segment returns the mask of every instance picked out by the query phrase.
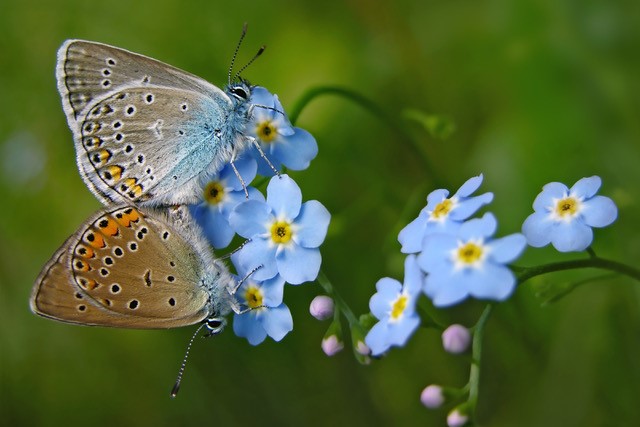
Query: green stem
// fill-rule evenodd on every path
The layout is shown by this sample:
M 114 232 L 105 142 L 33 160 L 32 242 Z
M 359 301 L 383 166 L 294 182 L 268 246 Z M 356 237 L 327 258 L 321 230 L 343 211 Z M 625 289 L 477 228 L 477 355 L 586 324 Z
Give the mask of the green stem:
M 293 107 L 289 115 L 290 122 L 295 125 L 302 111 L 311 101 L 320 96 L 325 95 L 335 95 L 343 97 L 359 105 L 366 110 L 383 121 L 396 133 L 401 136 L 400 140 L 410 145 L 418 154 L 422 159 L 425 174 L 429 180 L 438 186 L 443 186 L 438 181 L 429 157 L 423 145 L 417 141 L 408 133 L 404 124 L 396 118 L 390 115 L 369 99 L 358 93 L 347 88 L 332 86 L 319 86 L 310 89 L 305 92 Z
M 482 344 L 486 323 L 493 309 L 493 305 L 487 305 L 474 328 L 472 346 L 472 361 L 470 371 L 469 384 L 469 396 L 468 400 L 469 408 L 469 412 L 471 419 L 475 419 L 475 413 L 479 392 L 480 370 L 482 351 Z
M 317 280 L 318 282 L 329 296 L 333 299 L 340 312 L 344 314 L 351 327 L 355 326 L 359 327 L 360 324 L 357 318 L 346 303 L 342 298 L 337 292 L 329 280 L 324 273 L 325 272 L 320 271 Z
M 616 261 L 600 258 L 595 255 L 590 253 L 590 259 L 576 260 L 552 263 L 526 268 L 517 268 L 518 283 L 522 283 L 531 278 L 544 274 L 552 272 L 583 268 L 599 268 L 612 271 L 626 275 L 636 280 L 640 281 L 640 270 Z

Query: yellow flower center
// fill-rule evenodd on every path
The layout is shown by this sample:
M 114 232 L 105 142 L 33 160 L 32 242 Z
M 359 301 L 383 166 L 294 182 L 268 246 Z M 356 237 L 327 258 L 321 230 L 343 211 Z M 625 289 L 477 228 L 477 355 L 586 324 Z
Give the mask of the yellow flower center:
M 391 317 L 392 320 L 397 320 L 403 313 L 407 305 L 408 300 L 408 296 L 402 295 L 392 304 Z
M 575 216 L 578 210 L 579 206 L 579 201 L 572 197 L 566 197 L 566 198 L 558 200 L 556 204 L 556 214 L 562 218 Z
M 259 123 L 256 127 L 256 133 L 258 137 L 262 142 L 269 143 L 273 141 L 277 136 L 277 128 L 273 125 L 271 121 L 267 120 Z
M 453 206 L 453 202 L 449 199 L 444 200 L 438 204 L 436 206 L 432 212 L 432 217 L 437 218 L 441 218 L 447 216 L 448 214 L 451 210 Z
M 291 226 L 288 222 L 282 221 L 276 221 L 271 227 L 271 237 L 273 242 L 279 244 L 283 244 L 287 243 L 291 240 L 292 234 Z
M 252 309 L 255 309 L 263 306 L 263 296 L 260 288 L 253 286 L 249 286 L 245 292 L 244 296 L 247 306 Z
M 458 259 L 461 263 L 466 264 L 473 264 L 479 261 L 483 254 L 483 248 L 475 243 L 469 242 L 458 248 Z
M 204 195 L 204 199 L 210 204 L 215 205 L 221 202 L 225 193 L 224 189 L 218 181 L 210 181 L 206 186 L 203 193 Z

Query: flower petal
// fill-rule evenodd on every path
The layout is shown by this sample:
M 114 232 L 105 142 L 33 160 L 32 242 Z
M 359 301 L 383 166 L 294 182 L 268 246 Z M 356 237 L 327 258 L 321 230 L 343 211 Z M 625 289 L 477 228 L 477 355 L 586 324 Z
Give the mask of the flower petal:
M 469 179 L 463 184 L 456 193 L 457 196 L 462 197 L 467 197 L 471 195 L 475 191 L 479 188 L 482 183 L 483 179 L 483 174 L 478 175 Z
M 546 212 L 554 207 L 554 199 L 559 199 L 565 197 L 568 193 L 568 188 L 564 184 L 557 182 L 552 182 L 547 184 L 543 187 L 543 191 L 539 194 L 534 201 L 533 206 L 535 212 Z
M 369 307 L 372 314 L 379 319 L 383 319 L 389 315 L 391 301 L 395 300 L 401 292 L 402 286 L 397 280 L 386 277 L 379 280 L 376 285 L 377 292 L 370 298 Z
M 490 256 L 495 262 L 503 264 L 512 262 L 519 257 L 526 246 L 527 241 L 524 235 L 519 233 L 515 233 L 504 237 L 490 241 L 488 245 L 490 248 Z
M 248 200 L 236 206 L 229 216 L 229 223 L 232 229 L 240 235 L 246 238 L 251 238 L 257 235 L 262 235 L 268 232 L 265 225 L 273 221 L 273 214 L 270 206 L 263 202 L 255 200 Z
M 522 227 L 522 232 L 525 236 L 529 245 L 533 247 L 542 247 L 548 245 L 551 241 L 552 235 L 557 224 L 557 223 L 550 218 L 548 213 L 544 212 L 539 212 L 537 211 L 527 217 Z
M 303 129 L 295 128 L 295 133 L 290 136 L 284 136 L 278 139 L 278 142 L 274 144 L 272 155 L 277 158 L 287 167 L 293 170 L 303 170 L 307 168 L 312 160 L 315 158 L 318 152 L 318 147 L 315 139 L 310 133 Z
M 294 285 L 303 283 L 308 281 L 312 281 L 316 279 L 321 265 L 321 255 L 319 249 L 315 248 L 305 248 L 294 244 L 290 247 L 280 251 L 276 256 L 277 270 L 284 279 L 289 283 Z
M 278 273 L 278 269 L 275 258 L 276 247 L 271 247 L 265 239 L 257 238 L 246 243 L 236 255 L 232 257 L 232 261 L 239 263 L 238 270 L 251 271 L 258 268 L 252 275 L 252 279 L 259 281 L 267 280 L 272 278 Z
M 255 316 L 250 312 L 239 315 L 234 315 L 233 328 L 235 334 L 240 337 L 246 338 L 252 346 L 258 345 L 266 338 L 267 334 L 262 325 L 257 320 Z
M 275 308 L 270 308 L 265 311 L 260 319 L 264 329 L 269 336 L 276 341 L 280 341 L 289 332 L 293 329 L 293 321 L 291 313 L 289 309 L 284 303 Z
M 227 247 L 233 238 L 235 234 L 234 230 L 230 226 L 228 220 L 219 212 L 215 209 L 208 209 L 206 215 L 201 216 L 198 222 L 201 226 L 205 235 L 214 248 L 218 249 Z
M 426 277 L 425 282 L 425 292 L 432 300 L 435 307 L 447 307 L 458 303 L 464 300 L 468 295 L 468 291 L 465 287 L 461 285 L 460 281 L 454 279 L 454 276 L 441 274 L 435 275 L 431 274 Z
M 467 288 L 472 296 L 479 299 L 488 299 L 502 301 L 509 297 L 515 288 L 516 280 L 514 275 L 509 268 L 502 265 L 487 263 L 481 272 L 476 272 L 473 276 L 473 280 L 468 281 Z
M 380 321 L 373 326 L 368 333 L 365 338 L 365 342 L 367 346 L 371 349 L 371 354 L 374 356 L 380 355 L 389 349 L 389 344 L 387 343 L 388 329 L 388 325 L 386 321 Z
M 584 202 L 584 208 L 581 212 L 585 222 L 588 226 L 595 227 L 604 227 L 609 225 L 614 222 L 617 218 L 618 211 L 616 206 L 612 199 L 604 196 L 596 196 Z
M 389 324 L 387 343 L 393 346 L 404 346 L 408 340 L 420 324 L 420 318 L 416 315 L 404 317 L 401 322 Z
M 556 250 L 562 252 L 583 251 L 590 245 L 593 239 L 593 232 L 590 227 L 578 220 L 575 220 L 569 223 L 558 223 L 555 231 L 551 237 L 551 241 Z
M 405 261 L 405 272 L 404 283 L 403 288 L 409 295 L 414 296 L 418 295 L 423 285 L 423 279 L 424 275 L 421 270 L 419 266 L 415 255 L 408 255 Z
M 398 236 L 398 241 L 402 244 L 401 252 L 408 254 L 413 253 L 419 253 L 422 249 L 422 243 L 427 221 L 427 216 L 426 212 L 422 211 L 419 216 L 401 230 Z
M 274 176 L 270 181 L 267 188 L 267 204 L 272 207 L 273 211 L 279 220 L 283 215 L 286 219 L 293 220 L 298 216 L 302 202 L 302 193 L 295 181 L 285 174 L 280 176 Z
M 458 236 L 465 241 L 471 239 L 486 238 L 491 236 L 495 233 L 497 226 L 497 221 L 494 215 L 488 212 L 481 218 L 476 218 L 469 220 L 462 224 L 458 233 Z
M 308 248 L 315 248 L 321 245 L 325 238 L 330 221 L 331 216 L 327 209 L 319 202 L 315 200 L 311 200 L 302 204 L 299 215 L 295 220 L 296 227 L 299 227 L 295 233 L 295 240 L 300 246 Z
M 256 159 L 248 155 L 244 155 L 234 161 L 238 173 L 247 186 L 255 178 L 257 170 L 257 164 Z M 238 178 L 231 164 L 227 164 L 220 172 L 220 181 L 224 182 L 227 187 L 237 191 L 243 190 L 242 184 Z
M 494 196 L 492 192 L 488 192 L 483 194 L 463 200 L 453 209 L 449 215 L 449 219 L 456 221 L 464 221 L 472 215 L 476 213 L 481 207 L 488 204 L 492 201 Z
M 593 175 L 595 176 L 587 177 L 583 178 L 576 182 L 572 188 L 571 187 L 570 193 L 578 197 L 582 197 L 588 199 L 595 195 L 598 191 L 601 185 L 601 177 Z

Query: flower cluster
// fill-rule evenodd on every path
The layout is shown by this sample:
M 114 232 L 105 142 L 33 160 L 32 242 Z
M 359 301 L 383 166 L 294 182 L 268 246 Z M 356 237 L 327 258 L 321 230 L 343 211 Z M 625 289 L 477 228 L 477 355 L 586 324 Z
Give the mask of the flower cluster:
M 259 344 L 268 336 L 279 342 L 293 327 L 291 313 L 283 301 L 284 286 L 287 282 L 295 285 L 315 280 L 320 269 L 321 259 L 319 248 L 325 238 L 331 215 L 319 201 L 302 202 L 302 193 L 297 184 L 286 174 L 275 176 L 269 165 L 254 148 L 250 148 L 210 178 L 204 186 L 203 201 L 191 207 L 192 214 L 215 249 L 227 248 L 236 234 L 248 240 L 231 257 L 240 284 L 236 292 L 237 299 L 246 309 L 241 313 L 235 314 L 233 328 L 236 335 L 246 338 L 253 345 Z M 307 132 L 291 125 L 277 97 L 260 86 L 252 90 L 251 102 L 253 106 L 251 121 L 248 126 L 248 133 L 256 138 L 269 162 L 279 169 L 283 165 L 293 170 L 306 169 L 317 153 L 317 145 L 314 138 Z M 249 185 L 258 175 L 271 176 L 265 196 L 257 189 Z

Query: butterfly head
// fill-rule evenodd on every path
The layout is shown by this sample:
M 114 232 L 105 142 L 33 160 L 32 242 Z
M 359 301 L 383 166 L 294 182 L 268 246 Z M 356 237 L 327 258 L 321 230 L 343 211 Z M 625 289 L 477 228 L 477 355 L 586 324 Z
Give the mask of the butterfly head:
M 239 81 L 229 84 L 226 89 L 226 93 L 233 99 L 238 103 L 244 104 L 250 99 L 251 95 L 252 87 L 248 81 L 243 79 Z

